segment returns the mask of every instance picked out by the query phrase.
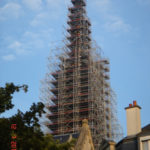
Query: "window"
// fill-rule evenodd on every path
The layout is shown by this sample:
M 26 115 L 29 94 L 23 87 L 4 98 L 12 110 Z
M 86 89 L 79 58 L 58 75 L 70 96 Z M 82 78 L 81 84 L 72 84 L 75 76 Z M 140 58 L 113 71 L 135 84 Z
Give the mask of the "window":
M 150 150 L 149 148 L 148 141 L 149 140 L 145 141 L 142 141 L 142 146 L 143 150 Z
M 139 137 L 141 138 L 139 140 L 140 144 L 139 146 L 140 146 L 139 149 L 140 150 L 150 150 L 150 135 L 146 136 Z

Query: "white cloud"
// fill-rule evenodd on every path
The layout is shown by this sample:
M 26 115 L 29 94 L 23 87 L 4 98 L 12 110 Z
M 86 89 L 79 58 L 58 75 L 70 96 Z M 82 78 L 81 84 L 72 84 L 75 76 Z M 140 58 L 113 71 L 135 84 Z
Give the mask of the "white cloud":
M 15 53 L 18 55 L 25 55 L 30 53 L 31 52 L 24 49 L 20 48 L 21 49 L 15 49 Z
M 35 39 L 39 37 L 40 36 L 36 33 L 30 32 L 31 31 L 26 31 L 23 36 L 26 38 Z
M 70 3 L 70 0 L 46 0 L 47 9 L 51 12 L 49 12 L 49 17 L 51 17 L 51 19 L 59 19 L 61 15 L 62 16 L 66 15 L 67 14 L 63 14 L 67 11 L 67 7 Z
M 107 31 L 114 32 L 125 32 L 123 33 L 128 32 L 131 30 L 131 27 L 128 23 L 127 25 L 122 18 L 114 16 L 113 15 L 110 19 L 104 26 Z
M 42 3 L 43 5 L 42 0 L 23 0 L 23 3 L 29 8 L 33 10 L 41 10 L 42 8 Z
M 40 25 L 46 21 L 42 21 L 49 18 L 49 15 L 46 13 L 41 13 L 39 14 L 32 20 L 30 24 L 31 26 L 35 26 Z
M 15 59 L 15 56 L 12 54 L 8 54 L 10 55 L 6 55 L 1 58 L 6 61 L 11 61 Z
M 60 8 L 64 5 L 68 5 L 70 2 L 70 0 L 62 0 L 64 1 L 60 0 L 54 0 L 56 1 L 52 0 L 46 0 L 47 5 L 51 8 L 56 9 Z
M 36 32 L 26 31 L 23 36 L 23 40 L 26 44 L 26 47 L 29 47 L 29 49 L 31 48 L 33 49 L 37 49 L 35 50 L 40 49 L 42 49 L 46 46 L 48 46 L 48 43 L 45 42 L 48 42 L 51 38 L 51 37 L 53 30 L 51 27 L 50 29 L 40 30 L 39 31 L 35 33 Z
M 45 0 L 45 2 L 42 2 L 42 5 L 45 6 L 43 10 L 44 11 L 42 11 L 34 17 L 32 21 L 31 20 L 30 25 L 34 27 L 40 25 L 40 26 L 48 24 L 46 23 L 53 19 L 55 20 L 60 18 L 60 17 L 65 15 L 65 16 L 67 15 L 63 13 L 66 11 L 67 11 L 67 7 L 70 2 L 70 0 Z M 32 1 L 30 0 L 25 0 L 28 1 Z
M 46 0 L 46 4 L 47 3 L 49 7 L 56 9 L 56 8 L 60 8 L 62 3 L 62 1 L 60 0 L 54 0 L 56 1 L 52 0 Z
M 29 53 L 29 51 L 25 50 L 25 45 L 18 41 L 16 41 L 14 42 L 8 46 L 8 48 L 13 50 L 13 53 L 14 51 L 16 55 L 25 55 Z
M 54 30 L 53 28 L 48 28 L 50 29 L 41 30 L 35 33 L 36 32 L 27 31 L 25 32 L 23 36 L 24 36 L 24 39 L 30 39 L 32 40 L 41 39 L 39 38 L 43 39 L 43 40 L 48 38 L 49 40 L 51 36 L 51 35 Z
M 19 18 L 22 12 L 21 6 L 19 4 L 10 2 L 11 3 L 8 3 L 4 6 L 1 8 L 0 9 L 0 20 L 4 20 L 8 18 L 13 18 L 11 17 L 15 18 Z
M 10 46 L 9 44 L 9 48 L 14 49 L 20 48 L 21 47 L 21 43 L 17 41 L 13 42 Z
M 92 7 L 92 9 L 96 10 L 96 11 L 100 12 L 100 15 L 99 16 L 103 18 L 105 23 L 104 22 L 104 27 L 107 31 L 119 34 L 122 33 L 129 32 L 131 29 L 132 28 L 130 24 L 126 23 L 123 18 L 114 12 L 114 7 L 112 2 L 114 1 L 111 0 L 94 0 L 90 1 L 90 3 Z
M 110 0 L 93 0 L 88 3 L 90 3 L 96 8 L 100 11 L 104 13 L 110 9 L 111 8 L 111 4 L 112 5 Z

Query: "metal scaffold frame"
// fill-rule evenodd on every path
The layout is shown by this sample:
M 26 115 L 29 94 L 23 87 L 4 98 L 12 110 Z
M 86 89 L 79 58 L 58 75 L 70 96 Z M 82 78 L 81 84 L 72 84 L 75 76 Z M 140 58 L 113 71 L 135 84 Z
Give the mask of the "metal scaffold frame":
M 42 91 L 42 99 L 44 99 L 46 107 L 49 111 L 46 117 L 51 121 L 46 123 L 53 135 L 58 136 L 56 135 L 62 136 L 68 134 L 72 134 L 79 133 L 81 125 L 83 119 L 88 119 L 93 139 L 94 145 L 96 150 L 98 150 L 100 144 L 103 139 L 111 139 L 118 136 L 116 136 L 117 131 L 113 132 L 117 125 L 113 122 L 117 122 L 115 111 L 115 106 L 114 99 L 110 85 L 109 78 L 109 60 L 102 57 L 101 55 L 101 51 L 94 43 L 91 39 L 91 32 L 90 28 L 91 24 L 87 17 L 85 8 L 86 4 L 85 0 L 72 0 L 73 6 L 69 8 L 69 18 L 68 22 L 69 28 L 66 30 L 69 34 L 64 41 L 64 47 L 60 48 L 53 49 L 49 58 L 49 72 L 46 77 Z

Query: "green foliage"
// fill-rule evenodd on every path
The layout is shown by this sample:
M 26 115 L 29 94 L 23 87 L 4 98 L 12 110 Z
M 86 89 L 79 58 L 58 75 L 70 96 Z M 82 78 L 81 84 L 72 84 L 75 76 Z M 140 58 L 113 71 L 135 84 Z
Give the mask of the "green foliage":
M 21 88 L 22 90 L 23 88 L 24 92 L 27 92 L 28 88 L 28 87 L 27 85 L 17 86 L 16 86 L 12 83 L 6 83 L 5 87 L 0 87 L 0 114 L 6 111 L 7 110 L 11 109 L 15 106 L 12 104 L 12 97 L 13 99 L 12 94 L 15 92 L 19 92 Z
M 11 140 L 11 132 L 10 123 L 9 119 L 4 118 L 0 118 L 0 149 L 3 150 L 9 150 L 11 145 L 10 146 Z
M 44 138 L 44 144 L 45 146 L 43 150 L 71 150 L 71 149 L 75 144 L 76 140 L 74 139 L 70 142 L 60 143 L 59 141 L 55 141 L 52 136 L 53 135 L 47 134 Z
M 39 118 L 44 111 L 44 109 L 43 111 L 44 106 L 42 103 L 34 104 L 34 102 L 30 109 L 31 110 L 24 113 L 19 110 L 17 114 L 9 118 L 1 118 L 0 121 L 0 133 L 1 131 L 0 138 L 0 149 L 10 149 L 10 145 L 11 139 L 12 131 L 10 128 L 12 123 L 17 125 L 17 129 L 13 132 L 15 132 L 17 136 L 17 148 L 21 150 L 27 150 L 31 148 L 33 148 L 37 150 L 41 150 L 42 148 L 42 144 L 44 140 L 44 136 L 40 129 L 39 120 Z M 36 127 L 36 131 L 35 129 Z
M 62 143 L 62 145 L 59 141 L 55 141 L 52 136 L 53 135 L 44 135 L 40 128 L 39 119 L 45 111 L 44 110 L 44 104 L 40 102 L 36 104 L 34 103 L 33 103 L 29 110 L 24 113 L 19 110 L 18 111 L 15 115 L 9 118 L 0 118 L 0 149 L 3 150 L 7 150 L 11 149 L 11 141 L 12 135 L 16 134 L 17 136 L 16 140 L 17 144 L 17 149 L 20 150 L 70 150 L 70 149 L 75 143 L 75 139 L 70 142 Z M 19 92 L 20 89 L 23 89 L 26 93 L 28 88 L 28 85 L 16 86 L 12 83 L 7 83 L 5 87 L 0 87 L 0 113 L 4 112 L 9 109 L 13 108 L 12 99 L 13 98 L 12 94 L 15 92 Z M 11 124 L 15 124 L 17 125 L 17 129 L 13 131 L 11 129 Z

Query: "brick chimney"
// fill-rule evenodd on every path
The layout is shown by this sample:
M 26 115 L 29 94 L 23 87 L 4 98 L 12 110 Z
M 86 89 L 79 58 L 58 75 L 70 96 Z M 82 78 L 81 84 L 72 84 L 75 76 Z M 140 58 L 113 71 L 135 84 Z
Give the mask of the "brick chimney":
M 125 108 L 126 110 L 127 126 L 127 136 L 130 136 L 138 134 L 140 131 L 141 133 L 141 123 L 140 112 L 141 108 L 142 107 L 138 106 L 136 101 L 133 101 L 133 104 L 129 104 L 129 106 Z

